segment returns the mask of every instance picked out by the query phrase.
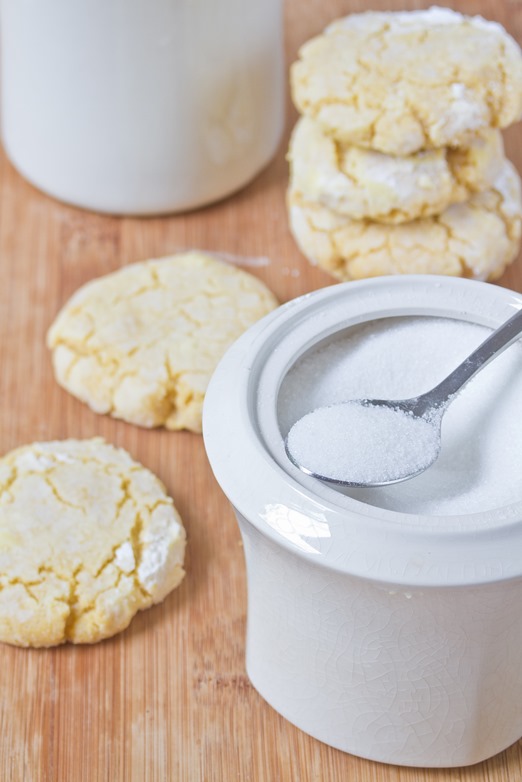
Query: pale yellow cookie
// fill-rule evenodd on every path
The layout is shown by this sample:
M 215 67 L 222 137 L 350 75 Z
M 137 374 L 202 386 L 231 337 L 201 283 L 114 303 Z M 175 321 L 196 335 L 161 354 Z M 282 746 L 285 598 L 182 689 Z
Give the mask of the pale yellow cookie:
M 466 203 L 451 206 L 440 215 L 397 225 L 389 225 L 368 221 L 356 221 L 334 212 L 316 202 L 308 201 L 294 191 L 289 191 L 288 202 L 291 230 L 301 250 L 309 260 L 325 269 L 342 281 L 383 275 L 407 273 L 442 274 L 492 280 L 500 276 L 506 267 L 517 256 L 520 241 L 522 210 L 520 180 L 512 164 L 506 161 L 492 188 L 475 195 Z
M 250 274 L 201 252 L 189 252 L 165 258 L 134 264 L 90 282 L 77 291 L 60 312 L 48 333 L 47 344 L 52 349 L 55 375 L 60 384 L 99 413 L 105 413 L 145 427 L 165 426 L 169 429 L 189 429 L 200 433 L 203 398 L 212 372 L 226 350 L 244 330 L 277 306 L 277 300 L 262 282 Z
M 469 147 L 456 149 L 446 148 L 419 152 L 407 157 L 392 156 L 362 148 L 343 144 L 326 135 L 316 121 L 303 117 L 298 121 L 291 138 L 289 153 L 292 188 L 310 200 L 319 202 L 331 209 L 354 219 L 373 219 L 381 222 L 400 223 L 440 213 L 450 205 L 468 200 L 473 192 L 490 187 L 505 161 L 501 132 L 494 130 L 486 131 L 483 136 L 475 137 Z
M 160 481 L 125 452 L 97 438 L 83 441 L 73 440 L 31 444 L 11 452 L 0 460 L 0 641 L 21 646 L 54 646 L 65 642 L 92 643 L 113 635 L 127 627 L 136 612 L 162 600 L 184 577 L 185 534 L 180 517 Z
M 477 17 L 466 17 L 449 9 L 433 8 L 427 11 L 399 12 L 370 12 L 348 16 L 330 25 L 323 34 L 306 43 L 300 50 L 300 59 L 292 66 L 291 79 L 294 101 L 299 111 L 317 120 L 328 134 L 343 142 L 372 148 L 389 154 L 408 155 L 425 148 L 466 145 L 474 135 L 490 127 L 504 128 L 522 117 L 522 54 L 517 44 L 500 25 Z

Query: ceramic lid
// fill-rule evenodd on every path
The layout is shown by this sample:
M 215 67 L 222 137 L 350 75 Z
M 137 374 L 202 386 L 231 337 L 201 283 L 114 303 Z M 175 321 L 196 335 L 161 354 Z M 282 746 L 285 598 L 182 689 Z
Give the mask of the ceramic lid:
M 297 470 L 287 458 L 277 419 L 277 395 L 284 376 L 300 355 L 322 340 L 353 325 L 380 318 L 423 315 L 454 318 L 495 328 L 522 306 L 522 295 L 497 286 L 465 279 L 422 275 L 403 275 L 334 285 L 291 301 L 255 324 L 231 347 L 216 370 L 206 395 L 203 426 L 206 449 L 216 478 L 236 509 L 266 537 L 309 563 L 360 577 L 404 586 L 469 585 L 511 579 L 522 575 L 522 502 L 487 512 L 456 516 L 424 516 L 394 512 L 367 505 L 342 494 Z

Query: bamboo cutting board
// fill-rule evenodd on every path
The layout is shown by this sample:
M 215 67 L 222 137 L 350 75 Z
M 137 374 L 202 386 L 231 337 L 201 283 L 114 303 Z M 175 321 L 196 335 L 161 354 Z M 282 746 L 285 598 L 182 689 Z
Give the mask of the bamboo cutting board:
M 269 264 L 254 269 L 282 301 L 334 282 L 329 276 L 307 265 L 288 232 L 284 201 L 287 174 L 284 156 L 287 135 L 276 160 L 247 189 L 219 204 L 188 215 L 157 219 L 119 219 L 84 212 L 58 203 L 33 189 L 0 156 L 0 454 L 33 440 L 100 435 L 127 450 L 163 480 L 182 514 L 189 536 L 186 580 L 164 603 L 137 616 L 125 633 L 91 647 L 62 647 L 51 650 L 26 650 L 0 646 L 0 782 L 372 782 L 515 782 L 522 779 L 522 742 L 488 762 L 467 769 L 427 771 L 380 765 L 349 756 L 313 740 L 282 719 L 253 691 L 244 671 L 244 647 L 246 600 L 244 563 L 239 534 L 231 509 L 211 475 L 200 435 L 144 430 L 94 414 L 54 384 L 44 334 L 60 305 L 83 282 L 128 263 L 190 247 L 270 258 Z M 324 27 L 334 17 L 366 9 L 366 2 L 352 0 L 288 0 L 286 11 L 288 59 L 294 59 L 298 45 Z M 522 0 L 462 0 L 451 5 L 458 10 L 499 20 L 522 43 Z M 522 125 L 506 133 L 508 154 L 522 172 Z M 522 292 L 522 257 L 505 274 L 499 283 Z M 411 9 L 430 5 L 423 2 L 373 2 L 373 9 Z M 288 130 L 295 121 L 295 112 L 288 106 Z

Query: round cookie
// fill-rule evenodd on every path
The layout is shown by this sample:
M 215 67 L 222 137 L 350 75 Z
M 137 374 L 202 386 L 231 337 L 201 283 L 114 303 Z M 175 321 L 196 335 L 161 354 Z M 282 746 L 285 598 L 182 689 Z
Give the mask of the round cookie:
M 84 441 L 72 440 L 32 444 L 10 452 L 0 462 L 0 641 L 21 646 L 54 646 L 65 642 L 92 643 L 111 636 L 127 627 L 136 612 L 162 600 L 183 578 L 185 534 L 180 517 L 159 479 L 124 452 L 96 438 Z
M 442 274 L 492 280 L 498 278 L 518 253 L 521 231 L 522 206 L 520 180 L 512 164 L 506 161 L 492 188 L 475 195 L 466 203 L 451 206 L 440 215 L 397 225 L 389 225 L 368 221 L 354 221 L 304 198 L 294 191 L 289 191 L 288 202 L 291 229 L 300 249 L 311 262 L 320 266 L 341 280 L 350 280 L 383 275 L 407 273 Z
M 501 131 L 490 130 L 474 138 L 469 147 L 456 149 L 446 148 L 419 152 L 407 157 L 392 156 L 358 147 L 343 144 L 326 135 L 316 121 L 303 117 L 298 122 L 292 135 L 289 151 L 292 188 L 306 197 L 353 219 L 373 219 L 381 222 L 400 223 L 440 213 L 450 205 L 468 200 L 472 193 L 490 187 L 505 161 Z
M 396 155 L 409 155 L 426 148 L 467 145 L 475 134 L 489 127 L 504 128 L 522 117 L 522 56 L 518 45 L 499 24 L 476 17 L 466 17 L 449 9 L 433 8 L 426 11 L 400 12 L 372 12 L 350 15 L 331 24 L 323 34 L 307 42 L 300 50 L 300 58 L 291 68 L 292 97 L 300 112 L 316 119 L 327 133 L 340 141 Z
M 203 398 L 212 372 L 229 345 L 252 324 L 277 306 L 277 300 L 261 281 L 248 273 L 200 252 L 190 252 L 165 258 L 134 264 L 88 283 L 78 290 L 63 308 L 48 332 L 47 343 L 53 352 L 53 364 L 57 382 L 100 414 L 105 413 L 145 427 L 164 425 L 169 429 L 188 429 L 200 433 Z

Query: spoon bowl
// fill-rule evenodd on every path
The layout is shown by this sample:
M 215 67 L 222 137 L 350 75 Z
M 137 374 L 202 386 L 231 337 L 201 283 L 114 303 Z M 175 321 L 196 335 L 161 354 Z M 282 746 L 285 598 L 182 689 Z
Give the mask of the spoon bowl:
M 359 399 L 318 408 L 302 418 L 292 427 L 285 441 L 285 449 L 290 460 L 305 473 L 326 482 L 356 488 L 371 486 L 380 487 L 401 482 L 422 473 L 439 457 L 441 440 L 440 429 L 442 416 L 439 411 L 430 416 L 416 415 L 415 411 L 418 399 L 404 400 Z M 346 447 L 349 438 L 351 447 Z

